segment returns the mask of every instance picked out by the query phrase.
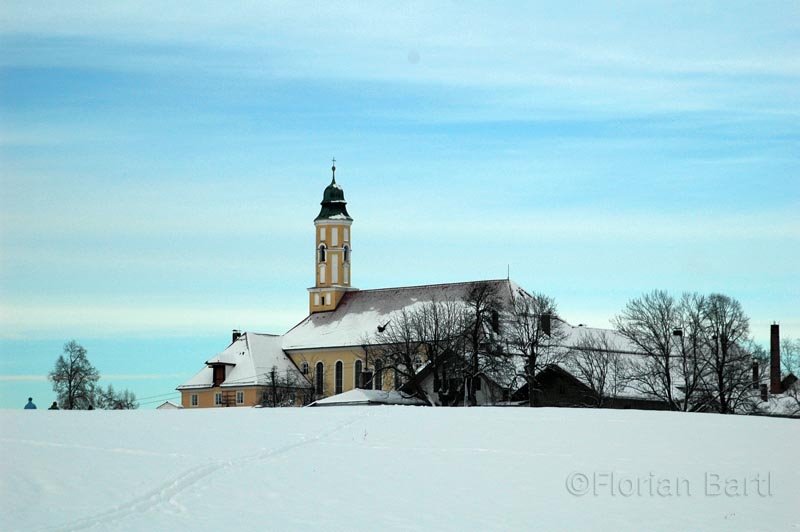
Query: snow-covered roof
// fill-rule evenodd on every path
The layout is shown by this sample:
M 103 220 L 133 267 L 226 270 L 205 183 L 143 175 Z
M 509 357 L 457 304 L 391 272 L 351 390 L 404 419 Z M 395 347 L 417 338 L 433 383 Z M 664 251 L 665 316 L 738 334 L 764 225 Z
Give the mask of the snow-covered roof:
M 575 348 L 589 341 L 602 337 L 604 345 L 608 347 L 610 352 L 636 354 L 642 353 L 629 339 L 614 329 L 609 329 L 590 327 L 582 325 L 576 326 L 571 325 L 561 320 L 561 324 L 566 334 L 564 342 L 565 347 Z
M 354 389 L 349 391 L 323 399 L 313 402 L 308 406 L 346 406 L 375 404 L 388 405 L 428 405 L 425 401 L 407 395 L 397 391 L 386 391 L 366 389 Z
M 269 374 L 274 366 L 284 382 L 288 381 L 300 386 L 311 386 L 308 382 L 281 348 L 281 336 L 246 332 L 233 342 L 224 350 L 208 360 L 205 367 L 190 379 L 178 387 L 178 390 L 211 387 L 213 383 L 213 373 L 212 364 L 223 364 L 227 366 L 226 377 L 221 387 L 235 387 L 259 385 L 264 385 L 268 383 Z
M 182 409 L 183 407 L 184 406 L 171 402 L 173 401 L 166 401 L 159 406 L 155 408 L 161 410 Z
M 345 293 L 336 310 L 311 314 L 283 336 L 283 349 L 288 350 L 359 346 L 365 343 L 365 339 L 373 337 L 377 331 L 378 326 L 383 326 L 404 309 L 408 311 L 432 301 L 463 300 L 472 288 L 482 283 L 490 284 L 496 286 L 501 297 L 510 297 L 513 284 L 507 280 L 481 281 L 353 291 Z

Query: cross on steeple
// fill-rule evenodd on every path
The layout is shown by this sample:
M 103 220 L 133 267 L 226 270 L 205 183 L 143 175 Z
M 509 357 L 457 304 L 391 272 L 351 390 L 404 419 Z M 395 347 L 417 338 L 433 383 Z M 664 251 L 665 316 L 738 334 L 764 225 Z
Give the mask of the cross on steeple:
M 336 169 L 335 164 L 336 160 L 334 156 L 332 159 L 332 168 L 331 166 L 332 174 L 332 182 L 336 183 L 335 182 L 335 171 Z

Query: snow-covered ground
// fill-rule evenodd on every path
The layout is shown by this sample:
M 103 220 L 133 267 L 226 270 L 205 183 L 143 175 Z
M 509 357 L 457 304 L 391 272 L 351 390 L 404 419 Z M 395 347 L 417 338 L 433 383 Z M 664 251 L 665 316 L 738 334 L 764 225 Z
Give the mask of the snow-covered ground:
M 0 526 L 2 530 L 351 530 L 800 530 L 800 424 L 797 420 L 641 411 L 503 408 L 435 408 L 378 406 L 292 409 L 240 409 L 107 412 L 0 411 L 1 482 L 0 491 Z

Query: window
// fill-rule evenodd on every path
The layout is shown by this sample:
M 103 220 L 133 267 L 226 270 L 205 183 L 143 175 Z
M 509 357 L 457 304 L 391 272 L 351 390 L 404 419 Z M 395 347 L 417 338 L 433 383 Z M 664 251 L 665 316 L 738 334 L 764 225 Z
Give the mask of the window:
M 225 378 L 225 366 L 220 364 L 221 365 L 213 365 L 213 387 L 220 386 L 224 382 Z
M 350 250 L 349 246 L 345 245 L 344 248 L 344 262 L 347 263 L 350 261 Z
M 317 362 L 315 369 L 315 380 L 316 388 L 315 390 L 317 395 L 322 396 L 324 391 L 324 380 L 323 382 L 324 375 L 324 366 L 322 362 Z
M 377 359 L 375 362 L 374 389 L 379 390 L 383 390 L 383 363 L 381 359 Z
M 196 394 L 191 394 L 190 401 L 191 406 L 194 407 L 198 406 L 198 395 Z
M 244 392 L 242 391 L 237 391 L 236 394 L 236 404 L 239 405 L 243 405 L 244 403 Z
M 326 261 L 326 248 L 324 244 L 319 246 L 318 257 L 318 262 L 323 263 Z
M 343 365 L 342 361 L 337 361 L 335 365 L 335 394 L 340 394 L 343 390 Z
M 361 381 L 361 374 L 363 369 L 362 360 L 356 360 L 354 368 L 354 388 L 362 388 L 363 385 Z
M 214 402 L 215 406 L 221 406 L 222 404 L 222 393 L 220 392 L 216 392 L 214 396 Z
M 492 330 L 496 333 L 498 333 L 500 329 L 499 317 L 499 313 L 495 310 L 491 310 L 491 324 Z
M 309 368 L 308 362 L 307 361 L 303 361 L 301 365 L 301 368 L 302 374 L 308 374 Z

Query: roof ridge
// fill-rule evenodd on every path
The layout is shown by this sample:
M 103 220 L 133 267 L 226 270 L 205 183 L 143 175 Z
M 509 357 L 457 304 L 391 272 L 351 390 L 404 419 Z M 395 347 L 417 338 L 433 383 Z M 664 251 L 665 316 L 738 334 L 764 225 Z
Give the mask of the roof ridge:
M 437 283 L 417 285 L 392 287 L 388 287 L 369 289 L 359 289 L 357 293 L 369 292 L 373 292 L 393 290 L 428 288 L 446 286 L 452 286 L 488 282 L 506 282 L 510 279 L 503 278 L 501 279 L 481 279 L 477 280 L 446 283 Z

